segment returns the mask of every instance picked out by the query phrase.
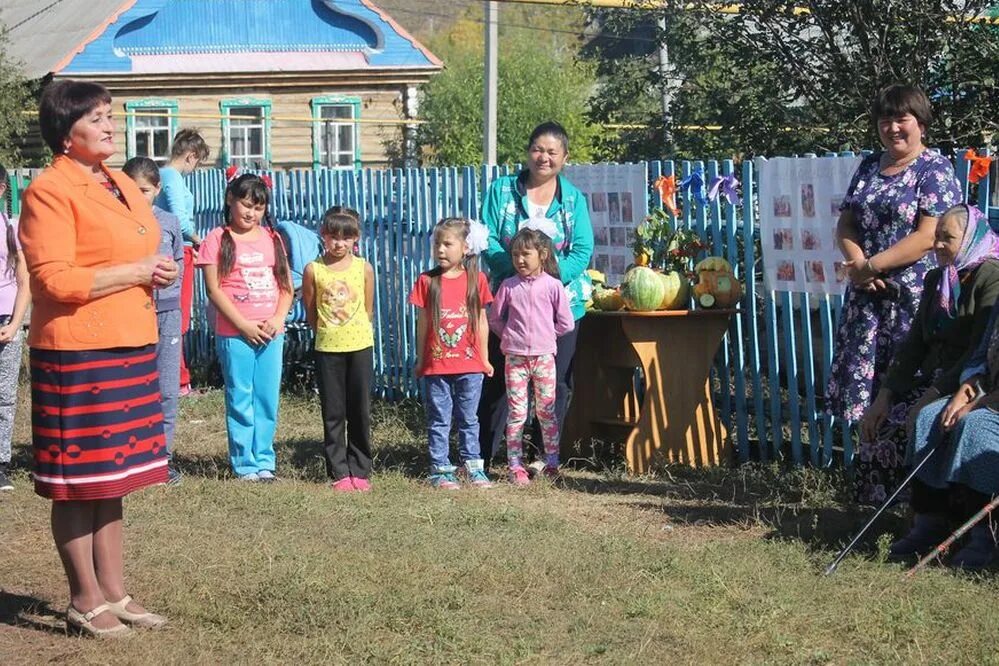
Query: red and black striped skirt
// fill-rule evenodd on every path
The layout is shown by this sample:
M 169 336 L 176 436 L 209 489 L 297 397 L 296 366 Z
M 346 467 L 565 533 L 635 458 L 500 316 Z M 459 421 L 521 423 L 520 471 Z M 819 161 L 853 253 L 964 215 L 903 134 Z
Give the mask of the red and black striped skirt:
M 117 498 L 144 487 L 165 482 L 167 478 L 167 454 L 163 428 L 155 345 L 138 348 L 82 351 L 30 350 L 32 393 L 32 425 L 35 467 L 35 493 L 52 500 L 92 500 Z

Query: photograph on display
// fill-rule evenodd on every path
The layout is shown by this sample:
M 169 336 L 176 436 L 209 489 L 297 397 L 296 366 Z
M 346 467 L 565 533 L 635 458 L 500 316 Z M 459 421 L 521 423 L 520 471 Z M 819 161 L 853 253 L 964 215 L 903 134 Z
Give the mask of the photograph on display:
M 802 214 L 805 217 L 815 217 L 815 193 L 812 183 L 806 183 L 801 185 L 801 192 Z
M 794 250 L 794 236 L 793 231 L 789 228 L 782 228 L 773 230 L 773 248 L 777 250 Z
M 609 229 L 610 235 L 610 246 L 622 246 L 626 245 L 626 229 L 619 227 L 613 227 Z
M 822 249 L 822 245 L 820 237 L 817 231 L 810 229 L 803 229 L 802 232 L 801 246 L 803 250 L 808 250 L 813 251 Z
M 623 275 L 627 266 L 626 259 L 623 255 L 618 254 L 611 256 L 611 264 L 610 268 L 612 273 Z
M 632 201 L 632 194 L 629 192 L 622 192 L 620 195 L 621 219 L 623 223 L 631 224 L 635 222 Z
M 781 261 L 777 267 L 776 276 L 779 281 L 791 282 L 795 281 L 796 277 L 795 264 L 791 261 Z
M 842 269 L 843 257 L 836 239 L 836 231 L 840 205 L 861 159 L 861 156 L 818 158 L 784 158 L 760 159 L 756 161 L 760 205 L 759 217 L 764 279 L 769 289 L 776 291 L 822 294 L 842 294 L 847 278 L 837 273 Z
M 602 213 L 607 211 L 607 194 L 604 192 L 596 192 L 592 194 L 592 210 L 595 212 Z
M 607 227 L 603 226 L 598 226 L 594 228 L 594 243 L 597 245 L 607 245 L 609 242 L 609 231 Z
M 825 283 L 825 275 L 824 266 L 822 261 L 805 261 L 805 277 L 808 282 L 813 283 Z
M 594 260 L 594 264 L 597 271 L 603 272 L 607 272 L 610 266 L 609 256 L 605 254 L 596 254 Z
M 612 192 L 607 194 L 608 202 L 608 213 L 610 224 L 617 224 L 621 222 L 621 215 L 619 199 L 619 193 L 615 192 Z
M 784 217 L 788 218 L 792 216 L 791 199 L 789 195 L 778 195 L 773 198 L 773 217 Z

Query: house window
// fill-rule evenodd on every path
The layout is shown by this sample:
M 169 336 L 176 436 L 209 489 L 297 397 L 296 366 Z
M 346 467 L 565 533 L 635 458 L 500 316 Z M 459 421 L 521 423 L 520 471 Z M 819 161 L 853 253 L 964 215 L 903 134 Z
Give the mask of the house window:
M 313 116 L 314 120 L 313 161 L 315 167 L 342 168 L 356 168 L 360 166 L 359 134 L 357 128 L 357 124 L 351 121 L 359 117 L 360 98 L 320 97 L 312 99 Z
M 223 117 L 224 153 L 224 164 L 234 165 L 246 168 L 265 169 L 269 167 L 270 157 L 269 134 L 270 116 L 270 103 L 259 103 L 248 101 L 228 101 L 222 103 Z
M 169 160 L 171 143 L 176 127 L 177 106 L 175 102 L 164 100 L 140 100 L 126 103 L 127 154 L 129 158 L 137 156 L 149 157 L 159 164 L 164 164 Z

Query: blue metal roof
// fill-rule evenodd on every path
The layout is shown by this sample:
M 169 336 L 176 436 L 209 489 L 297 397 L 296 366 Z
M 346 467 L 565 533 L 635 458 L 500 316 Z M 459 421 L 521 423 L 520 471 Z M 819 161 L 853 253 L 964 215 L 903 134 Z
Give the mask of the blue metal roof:
M 132 71 L 131 56 L 146 56 L 209 53 L 295 52 L 362 52 L 372 68 L 434 67 L 441 64 L 379 9 L 366 0 L 135 0 L 134 5 L 81 50 L 60 73 L 127 73 Z

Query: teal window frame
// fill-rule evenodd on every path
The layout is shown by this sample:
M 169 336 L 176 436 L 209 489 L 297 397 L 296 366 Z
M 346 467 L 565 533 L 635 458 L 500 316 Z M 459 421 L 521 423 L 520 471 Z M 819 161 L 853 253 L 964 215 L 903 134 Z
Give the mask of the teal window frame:
M 145 98 L 125 102 L 126 122 L 126 152 L 127 158 L 135 157 L 137 147 L 135 137 L 136 126 L 133 112 L 140 111 L 147 111 L 151 109 L 167 109 L 169 119 L 169 135 L 167 155 L 164 159 L 169 160 L 169 151 L 174 137 L 178 130 L 178 104 L 177 100 L 157 98 Z
M 272 162 L 271 140 L 272 112 L 272 101 L 265 98 L 232 98 L 219 101 L 219 105 L 222 118 L 222 144 L 220 152 L 222 165 L 226 167 L 231 166 L 230 143 L 230 132 L 231 126 L 230 121 L 231 109 L 241 107 L 258 107 L 262 108 L 263 132 L 263 141 L 264 163 L 261 168 L 270 169 Z
M 312 98 L 310 102 L 313 121 L 312 126 L 313 169 L 320 169 L 323 165 L 321 146 L 322 129 L 321 106 L 353 106 L 353 120 L 360 119 L 362 103 L 361 97 L 337 95 L 326 95 Z M 361 169 L 361 158 L 360 133 L 358 124 L 353 122 L 354 150 L 354 157 L 353 170 Z M 339 169 L 346 169 L 351 167 L 333 167 Z

